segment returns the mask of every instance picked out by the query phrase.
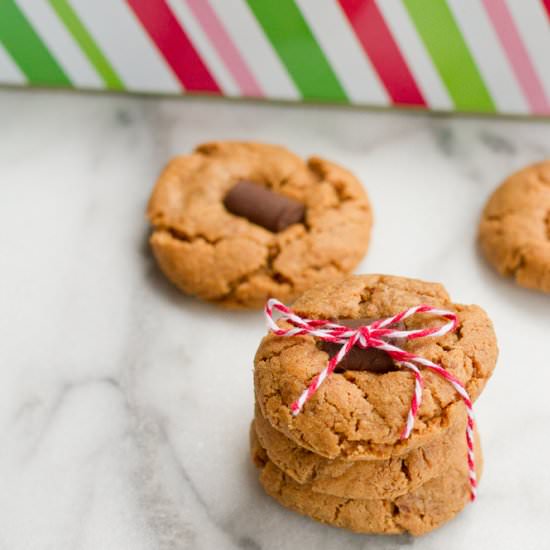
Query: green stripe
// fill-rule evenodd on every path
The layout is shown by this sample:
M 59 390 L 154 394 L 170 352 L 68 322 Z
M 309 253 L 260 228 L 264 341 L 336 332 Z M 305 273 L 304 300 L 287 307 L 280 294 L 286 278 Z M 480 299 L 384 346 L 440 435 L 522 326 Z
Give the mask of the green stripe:
M 304 98 L 309 99 L 323 99 L 348 101 L 345 93 L 297 6 L 293 0 L 247 0 L 248 4 L 284 65 Z
M 81 49 L 103 80 L 107 88 L 117 90 L 124 90 L 124 85 L 112 66 L 68 2 L 67 0 L 48 0 L 65 26 L 79 45 Z
M 48 50 L 13 0 L 0 0 L 0 41 L 25 75 L 30 83 L 41 85 L 71 85 L 69 78 Z
M 495 105 L 464 39 L 445 0 L 403 0 L 407 10 L 455 104 L 456 108 L 464 110 L 473 110 L 487 112 L 495 112 Z

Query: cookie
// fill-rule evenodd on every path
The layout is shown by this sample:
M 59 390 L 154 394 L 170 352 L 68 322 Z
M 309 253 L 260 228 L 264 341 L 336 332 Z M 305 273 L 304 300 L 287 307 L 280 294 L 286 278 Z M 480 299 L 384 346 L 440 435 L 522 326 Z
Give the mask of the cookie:
M 336 372 L 324 382 L 298 415 L 293 416 L 290 407 L 319 372 L 327 366 L 328 356 L 312 336 L 281 337 L 271 333 L 263 339 L 256 353 L 254 374 L 256 398 L 264 418 L 276 429 L 301 446 L 327 458 L 344 458 L 349 460 L 382 459 L 401 455 L 442 435 L 465 410 L 461 398 L 448 382 L 432 372 L 424 370 L 424 387 L 422 403 L 410 437 L 402 440 L 401 435 L 411 403 L 414 387 L 413 375 L 405 369 L 377 372 L 347 370 Z M 417 304 L 426 304 L 455 312 L 458 318 L 458 330 L 439 337 L 430 337 L 406 341 L 404 349 L 439 364 L 463 383 L 473 401 L 477 398 L 494 369 L 497 356 L 496 339 L 491 321 L 479 306 L 454 304 L 442 285 L 400 277 L 380 275 L 352 276 L 310 289 L 293 304 L 293 311 L 304 317 L 326 319 L 385 318 Z M 405 321 L 408 329 L 441 325 L 441 319 L 416 314 Z
M 292 300 L 310 286 L 346 275 L 355 268 L 367 250 L 372 222 L 371 208 L 364 187 L 350 172 L 316 156 L 305 161 L 282 147 L 249 142 L 214 142 L 201 145 L 191 154 L 173 158 L 159 177 L 148 205 L 148 216 L 153 227 L 150 243 L 155 257 L 162 271 L 183 292 L 229 307 L 260 308 L 270 296 L 285 301 Z
M 341 459 L 329 460 L 304 449 L 270 426 L 257 408 L 253 426 L 259 442 L 272 463 L 299 484 L 307 484 L 311 491 L 345 498 L 362 499 L 393 499 L 416 489 L 428 481 L 443 474 L 453 459 L 464 460 L 466 455 L 465 427 L 467 422 L 465 417 L 441 436 L 422 448 L 416 449 L 402 456 L 384 460 L 349 461 Z
M 437 528 L 457 515 L 469 501 L 470 497 L 468 476 L 465 458 L 452 460 L 444 474 L 429 481 L 412 492 L 393 499 L 361 499 L 343 498 L 314 492 L 308 485 L 300 485 L 273 464 L 255 437 L 251 433 L 251 453 L 254 464 L 261 469 L 260 482 L 267 493 L 284 506 L 323 523 L 352 530 L 359 533 L 396 534 L 407 532 L 417 536 L 424 534 Z M 476 432 L 476 458 L 478 479 L 482 468 L 482 457 L 479 439 Z
M 511 176 L 493 193 L 483 211 L 479 228 L 479 240 L 483 252 L 489 261 L 501 274 L 514 277 L 515 281 L 521 286 L 550 293 L 550 160 L 524 168 Z

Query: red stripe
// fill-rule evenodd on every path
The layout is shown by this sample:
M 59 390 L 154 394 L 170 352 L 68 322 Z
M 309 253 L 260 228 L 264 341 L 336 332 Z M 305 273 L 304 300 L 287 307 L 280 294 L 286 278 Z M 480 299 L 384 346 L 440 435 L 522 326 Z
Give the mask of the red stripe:
M 216 93 L 222 92 L 195 49 L 192 43 L 178 22 L 165 0 L 127 0 L 129 5 L 179 80 L 186 90 Z
M 541 0 L 549 18 L 550 18 L 550 0 Z
M 392 100 L 396 104 L 401 104 L 426 106 L 426 102 L 411 73 L 379 9 L 374 0 L 338 0 L 365 52 L 372 62 Z

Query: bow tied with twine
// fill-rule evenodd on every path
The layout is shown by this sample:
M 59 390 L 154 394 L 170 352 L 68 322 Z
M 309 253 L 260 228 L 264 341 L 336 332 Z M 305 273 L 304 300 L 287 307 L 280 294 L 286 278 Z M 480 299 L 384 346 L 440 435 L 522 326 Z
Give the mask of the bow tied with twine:
M 456 313 L 426 305 L 413 306 L 391 317 L 376 320 L 369 324 L 351 328 L 328 320 L 303 318 L 277 300 L 270 298 L 265 307 L 265 313 L 269 329 L 278 336 L 287 337 L 302 335 L 310 335 L 323 341 L 341 345 L 340 349 L 329 361 L 326 367 L 312 379 L 309 385 L 290 406 L 293 416 L 299 414 L 308 400 L 313 396 L 324 381 L 331 376 L 337 366 L 346 356 L 354 346 L 364 349 L 372 348 L 384 351 L 392 358 L 397 366 L 406 368 L 412 372 L 414 379 L 414 390 L 406 420 L 401 435 L 401 439 L 406 439 L 410 436 L 422 401 L 423 379 L 420 368 L 425 368 L 437 374 L 451 384 L 465 403 L 468 417 L 466 430 L 467 454 L 471 499 L 475 501 L 477 484 L 475 468 L 474 445 L 474 420 L 472 402 L 464 385 L 452 374 L 442 367 L 423 357 L 408 352 L 395 345 L 389 343 L 386 339 L 400 339 L 411 340 L 429 337 L 438 337 L 454 331 L 458 325 Z M 447 322 L 440 326 L 409 330 L 397 330 L 389 327 L 419 313 L 445 318 Z M 281 328 L 274 319 L 275 310 L 280 314 L 280 319 L 289 323 L 292 328 Z

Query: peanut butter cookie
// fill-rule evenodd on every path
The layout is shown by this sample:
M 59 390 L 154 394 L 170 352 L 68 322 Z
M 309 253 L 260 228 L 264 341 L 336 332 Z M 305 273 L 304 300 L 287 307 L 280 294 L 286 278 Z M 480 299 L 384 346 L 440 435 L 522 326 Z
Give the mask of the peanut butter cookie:
M 383 459 L 401 455 L 442 435 L 464 412 L 464 404 L 454 388 L 437 374 L 424 370 L 423 400 L 410 437 L 402 441 L 401 437 L 414 389 L 414 380 L 410 372 L 396 367 L 387 371 L 349 370 L 337 371 L 325 381 L 297 415 L 292 414 L 290 406 L 308 386 L 313 377 L 326 367 L 329 356 L 312 336 L 281 337 L 271 333 L 263 339 L 256 354 L 254 371 L 256 399 L 263 416 L 274 428 L 299 445 L 327 458 L 344 458 L 348 460 Z M 384 318 L 416 305 L 425 304 L 455 312 L 458 318 L 458 330 L 438 337 L 430 337 L 407 341 L 402 348 L 442 366 L 464 385 L 472 400 L 477 398 L 494 369 L 497 356 L 496 338 L 490 319 L 479 306 L 454 304 L 442 285 L 400 277 L 380 275 L 353 276 L 318 286 L 304 293 L 293 305 L 293 310 L 302 317 L 330 319 Z M 441 319 L 416 314 L 404 321 L 408 329 L 440 325 Z
M 429 481 L 410 493 L 391 499 L 364 499 L 342 498 L 313 491 L 308 484 L 300 485 L 272 463 L 252 432 L 251 450 L 253 463 L 261 470 L 260 481 L 265 491 L 282 505 L 323 523 L 352 530 L 361 533 L 396 534 L 407 532 L 417 536 L 434 530 L 457 515 L 469 501 L 470 496 L 465 451 L 461 457 L 457 454 L 449 464 L 445 473 Z M 482 468 L 482 457 L 479 439 L 476 432 L 476 453 L 477 473 L 479 478 Z
M 482 250 L 489 261 L 501 274 L 513 276 L 518 284 L 524 287 L 550 293 L 550 161 L 545 161 L 525 168 L 509 177 L 491 196 L 483 212 L 479 229 L 479 238 Z
M 446 432 L 422 448 L 414 449 L 405 455 L 384 460 L 370 460 L 352 461 L 341 459 L 329 460 L 304 449 L 273 428 L 263 417 L 257 407 L 253 426 L 259 442 L 272 463 L 299 484 L 307 484 L 311 491 L 345 498 L 360 499 L 392 499 L 415 490 L 424 483 L 446 472 L 448 466 L 456 457 L 463 462 L 466 456 L 465 432 L 466 422 L 465 416 Z
M 214 142 L 201 145 L 191 154 L 173 158 L 159 177 L 148 205 L 148 216 L 154 229 L 150 240 L 154 255 L 162 271 L 182 291 L 225 306 L 247 308 L 260 308 L 270 296 L 290 301 L 313 284 L 341 277 L 353 270 L 367 250 L 372 222 L 371 208 L 363 186 L 350 172 L 316 156 L 305 161 L 281 147 L 256 143 L 236 142 Z

